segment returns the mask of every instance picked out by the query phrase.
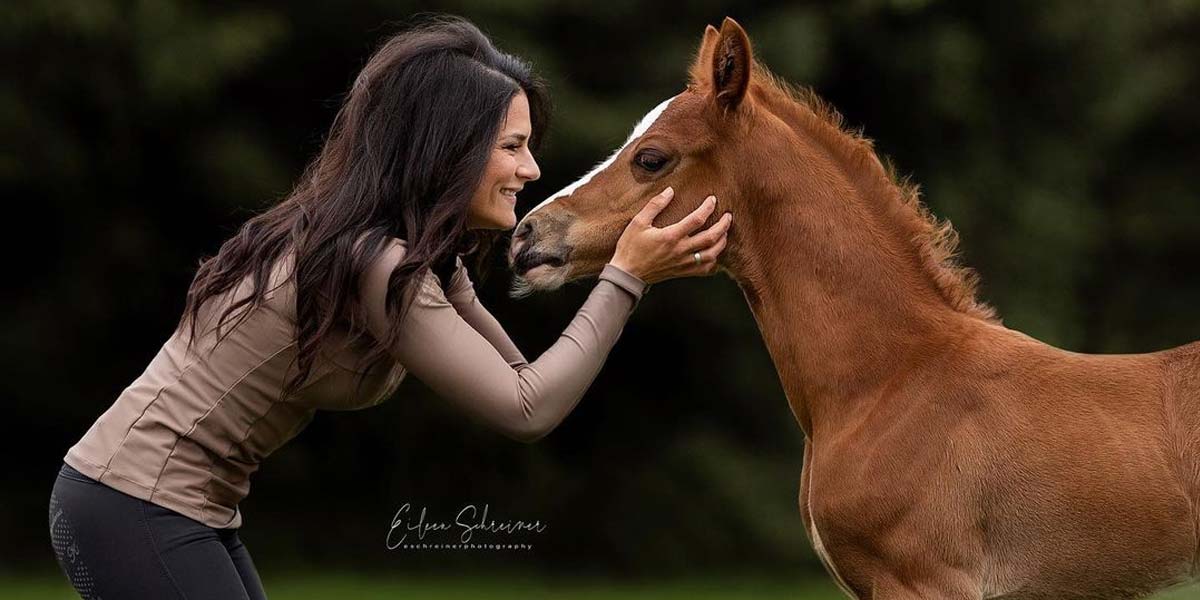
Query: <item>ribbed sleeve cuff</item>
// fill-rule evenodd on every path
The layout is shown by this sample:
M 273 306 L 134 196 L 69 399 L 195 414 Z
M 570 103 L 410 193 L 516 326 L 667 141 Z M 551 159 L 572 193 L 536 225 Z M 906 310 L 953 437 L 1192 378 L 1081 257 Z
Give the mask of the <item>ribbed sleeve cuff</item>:
M 635 301 L 640 300 L 648 286 L 646 283 L 639 278 L 611 264 L 607 264 L 603 269 L 599 275 L 599 279 L 606 280 L 616 285 L 629 293 L 634 297 Z

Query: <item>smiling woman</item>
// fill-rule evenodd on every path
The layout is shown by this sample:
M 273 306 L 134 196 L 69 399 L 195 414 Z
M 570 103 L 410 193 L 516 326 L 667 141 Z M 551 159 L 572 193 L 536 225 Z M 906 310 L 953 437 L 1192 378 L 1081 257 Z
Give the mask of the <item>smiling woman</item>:
M 532 135 L 529 100 L 522 91 L 516 94 L 512 100 L 490 160 L 468 208 L 468 227 L 475 229 L 511 229 L 516 223 L 515 207 L 518 193 L 527 182 L 537 180 L 540 176 L 540 171 L 533 157 L 528 143 Z
M 517 191 L 541 175 L 531 153 L 545 128 L 545 93 L 526 62 L 497 50 L 477 28 L 461 19 L 438 19 L 388 39 L 359 73 L 324 145 L 288 198 L 247 223 L 196 271 L 179 325 L 147 368 L 68 452 L 50 497 L 50 534 L 60 565 L 83 598 L 265 598 L 251 555 L 237 536 L 243 518 L 237 504 L 249 493 L 249 478 L 264 458 L 300 432 L 319 409 L 360 409 L 388 399 L 408 371 L 466 414 L 519 441 L 533 441 L 547 434 L 573 409 L 597 374 L 648 282 L 711 272 L 713 261 L 692 261 L 700 251 L 714 258 L 724 246 L 729 219 L 697 233 L 715 209 L 710 201 L 671 227 L 654 228 L 652 219 L 670 203 L 671 192 L 654 197 L 630 224 L 590 296 L 558 340 L 535 361 L 528 361 L 478 299 L 460 256 L 486 242 L 486 231 L 512 228 Z

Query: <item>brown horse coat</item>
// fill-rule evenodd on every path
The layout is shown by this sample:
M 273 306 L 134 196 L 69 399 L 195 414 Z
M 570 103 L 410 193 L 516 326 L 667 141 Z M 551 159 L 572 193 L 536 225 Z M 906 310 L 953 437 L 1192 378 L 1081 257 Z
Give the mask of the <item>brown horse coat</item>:
M 657 190 L 673 185 L 677 198 L 660 219 L 672 223 L 711 193 L 735 216 L 721 267 L 741 286 L 779 373 L 787 398 L 806 439 L 799 507 L 813 544 L 842 588 L 856 598 L 1136 598 L 1197 577 L 1200 539 L 1200 343 L 1150 354 L 1100 356 L 1061 351 L 1001 325 L 990 308 L 976 300 L 974 274 L 954 263 L 954 230 L 928 215 L 914 191 L 896 181 L 865 140 L 842 129 L 838 115 L 809 93 L 792 89 L 754 63 L 749 40 L 740 26 L 727 18 L 721 29 L 707 28 L 687 89 L 652 112 L 614 157 L 525 216 L 510 252 L 514 259 L 528 252 L 561 258 L 564 264 L 524 273 L 526 287 L 547 289 L 598 272 L 611 254 L 625 223 Z M 667 159 L 659 169 L 639 159 L 648 153 Z

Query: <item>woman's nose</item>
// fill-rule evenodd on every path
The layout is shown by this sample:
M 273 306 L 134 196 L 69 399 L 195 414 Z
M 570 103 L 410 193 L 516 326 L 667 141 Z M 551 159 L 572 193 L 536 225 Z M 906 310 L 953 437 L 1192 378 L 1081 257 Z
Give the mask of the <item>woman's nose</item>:
M 540 178 L 540 170 L 535 160 L 531 156 L 528 161 L 524 162 L 518 166 L 517 172 L 517 176 L 522 179 L 529 181 L 533 181 Z

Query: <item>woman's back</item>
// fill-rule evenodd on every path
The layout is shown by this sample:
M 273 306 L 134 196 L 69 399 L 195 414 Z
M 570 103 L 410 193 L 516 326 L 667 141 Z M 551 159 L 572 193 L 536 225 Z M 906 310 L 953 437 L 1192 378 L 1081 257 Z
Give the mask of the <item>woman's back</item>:
M 376 363 L 356 391 L 361 374 L 357 364 L 367 351 L 367 339 L 351 341 L 346 329 L 337 331 L 298 391 L 285 399 L 279 398 L 284 384 L 296 371 L 296 304 L 292 255 L 286 255 L 273 267 L 263 304 L 249 311 L 241 322 L 232 318 L 221 331 L 227 334 L 219 345 L 211 323 L 230 302 L 247 296 L 251 289 L 250 277 L 223 297 L 202 307 L 195 347 L 188 348 L 190 328 L 182 327 L 169 338 L 146 369 L 121 395 L 67 454 L 65 461 L 77 470 L 122 492 L 167 507 L 216 528 L 237 528 L 242 523 L 236 504 L 249 493 L 249 478 L 262 460 L 301 431 L 317 409 L 350 410 L 374 406 L 392 394 L 404 375 L 404 369 L 388 357 Z

